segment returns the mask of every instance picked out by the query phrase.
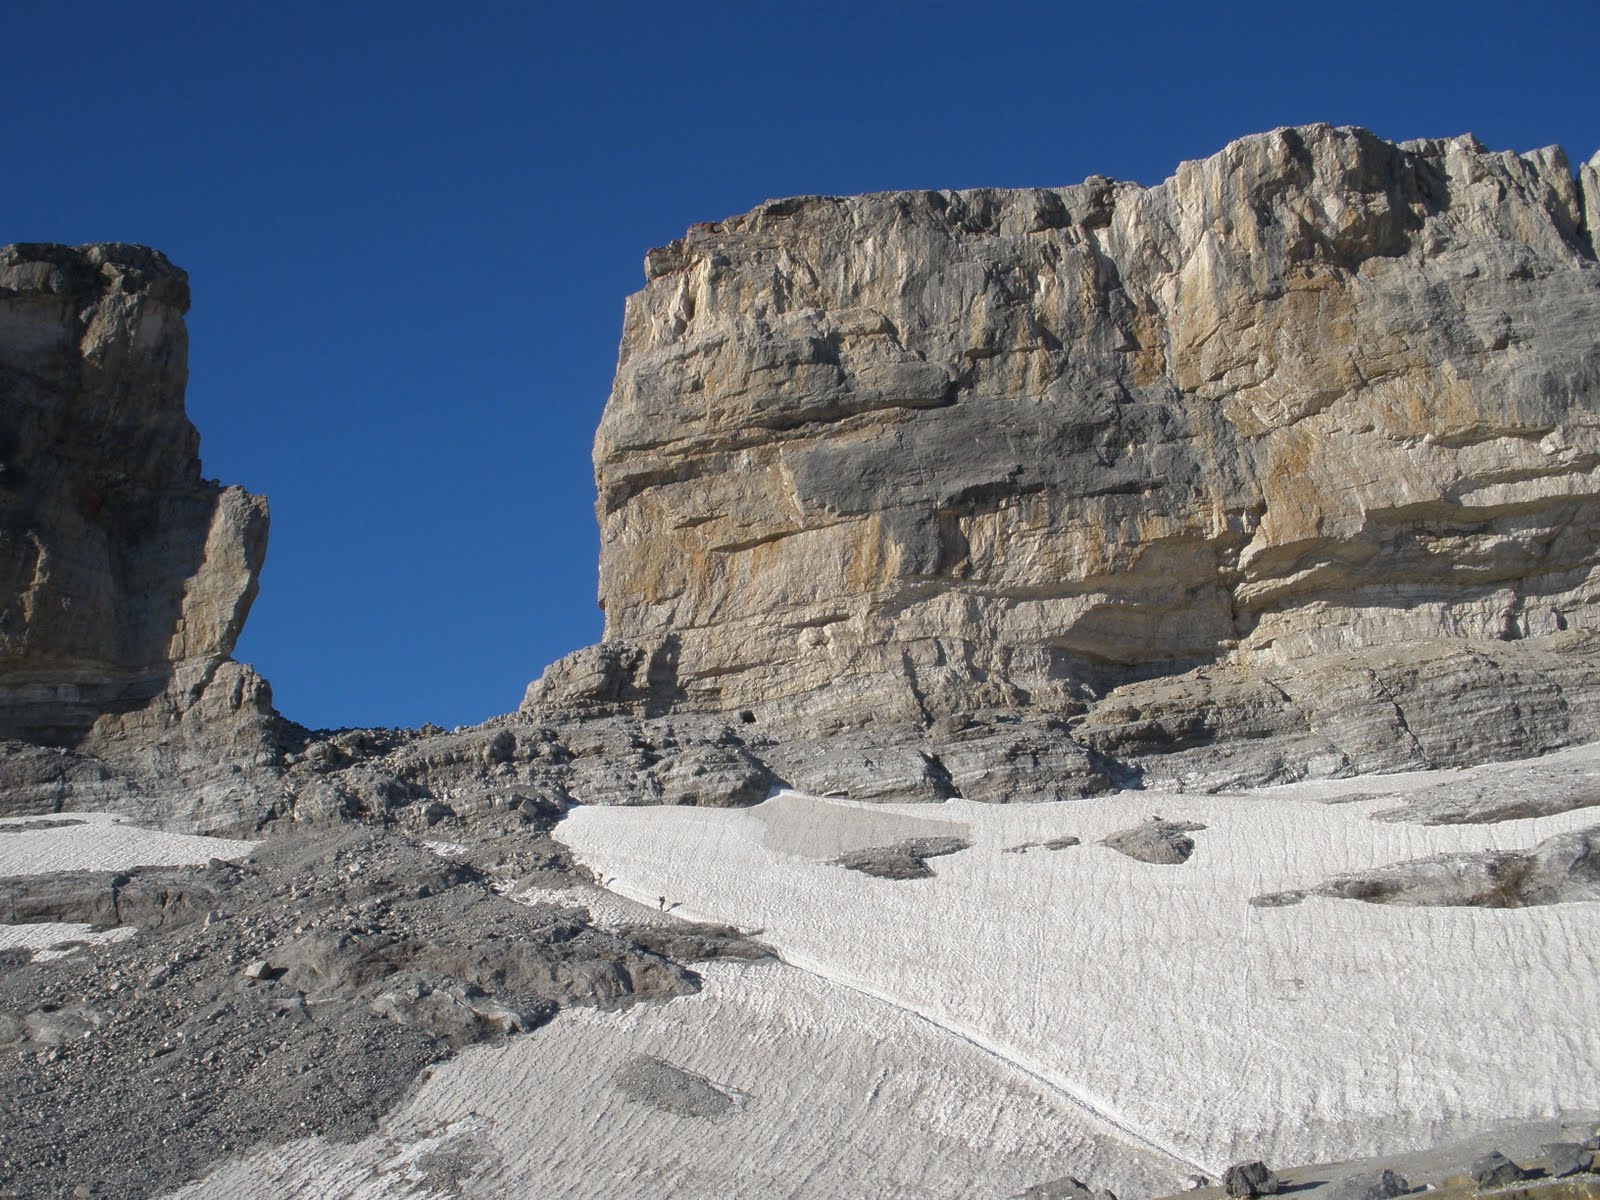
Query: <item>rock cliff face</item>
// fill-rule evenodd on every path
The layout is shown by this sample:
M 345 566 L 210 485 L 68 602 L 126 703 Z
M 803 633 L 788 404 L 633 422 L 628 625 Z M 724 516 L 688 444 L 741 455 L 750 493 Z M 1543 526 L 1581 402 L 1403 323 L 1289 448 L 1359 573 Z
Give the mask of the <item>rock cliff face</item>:
M 198 434 L 185 415 L 187 276 L 158 253 L 141 247 L 16 245 L 0 249 L 0 617 L 0 738 L 78 751 L 145 773 L 243 776 L 273 755 L 266 732 L 272 709 L 265 682 L 229 657 L 254 597 L 266 545 L 268 517 L 264 499 L 201 478 Z M 117 792 L 117 772 L 100 772 L 94 782 Z M 42 767 L 34 784 L 49 792 L 51 771 Z M 36 751 L 30 761 L 48 768 L 51 755 Z
M 647 288 L 629 300 L 616 379 L 595 444 L 606 643 L 557 663 L 528 692 L 532 711 L 745 714 L 762 728 L 819 736 L 868 727 L 919 729 L 934 772 L 1018 720 L 1026 775 L 1081 776 L 1068 791 L 1103 785 L 1121 772 L 1236 782 L 1530 753 L 1600 734 L 1589 701 L 1597 692 L 1596 565 L 1600 558 L 1600 274 L 1594 257 L 1600 187 L 1593 164 L 1574 173 L 1560 150 L 1492 154 L 1471 138 L 1392 145 L 1362 130 L 1314 126 L 1249 137 L 1149 188 L 1094 177 L 1073 188 L 789 199 L 707 226 L 646 257 Z
M 1600 177 L 1593 162 L 1574 174 L 1559 151 L 1492 154 L 1469 138 L 1392 146 L 1363 131 L 1316 126 L 1251 137 L 1149 189 L 1094 177 L 1077 188 L 788 199 L 710 226 L 647 256 L 647 288 L 629 302 L 617 379 L 595 445 L 606 640 L 547 668 L 518 712 L 471 730 L 307 732 L 276 717 L 265 682 L 229 657 L 255 591 L 267 533 L 263 501 L 201 479 L 196 434 L 183 412 L 186 277 L 156 252 L 128 246 L 13 246 L 0 253 L 0 808 L 11 813 L 109 805 L 181 828 L 245 831 L 271 820 L 379 819 L 419 827 L 586 803 L 753 803 L 777 783 L 861 798 L 1054 799 L 1147 781 L 1213 787 L 1514 757 L 1600 737 L 1600 265 Z

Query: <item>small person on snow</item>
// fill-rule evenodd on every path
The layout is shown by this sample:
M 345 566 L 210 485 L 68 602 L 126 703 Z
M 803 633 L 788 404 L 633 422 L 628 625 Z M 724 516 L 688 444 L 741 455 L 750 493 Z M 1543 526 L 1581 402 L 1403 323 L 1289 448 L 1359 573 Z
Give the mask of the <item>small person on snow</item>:
M 658 899 L 658 906 L 661 911 L 664 912 L 665 908 L 666 897 L 661 895 Z

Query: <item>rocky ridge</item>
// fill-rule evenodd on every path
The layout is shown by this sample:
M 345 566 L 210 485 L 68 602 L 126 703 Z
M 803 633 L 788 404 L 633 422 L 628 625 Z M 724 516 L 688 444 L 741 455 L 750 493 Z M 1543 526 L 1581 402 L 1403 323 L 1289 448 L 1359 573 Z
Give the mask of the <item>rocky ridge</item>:
M 229 657 L 255 590 L 267 533 L 264 500 L 201 479 L 196 434 L 183 413 L 186 277 L 156 252 L 125 246 L 16 246 L 0 251 L 0 335 L 5 389 L 0 554 L 0 791 L 11 814 L 108 807 L 176 828 L 241 833 L 277 822 L 376 819 L 413 828 L 575 803 L 755 803 L 779 785 L 863 799 L 1064 799 L 1147 782 L 1213 788 L 1524 756 L 1600 737 L 1595 599 L 1600 283 L 1595 257 L 1596 165 L 1573 172 L 1559 150 L 1493 154 L 1469 137 L 1392 145 L 1362 130 L 1314 126 L 1249 137 L 1149 188 L 1096 177 L 1071 188 L 791 198 L 705 227 L 646 257 L 647 287 L 629 301 L 615 385 L 595 443 L 605 640 L 549 666 L 516 712 L 472 729 L 307 731 L 275 715 L 265 682 Z

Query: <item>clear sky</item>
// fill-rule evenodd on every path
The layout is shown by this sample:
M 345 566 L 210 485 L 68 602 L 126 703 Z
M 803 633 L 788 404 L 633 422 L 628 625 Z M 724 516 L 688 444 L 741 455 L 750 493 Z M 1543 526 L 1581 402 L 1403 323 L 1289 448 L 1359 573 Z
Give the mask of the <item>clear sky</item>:
M 1493 148 L 1523 150 L 1560 142 L 1577 162 L 1600 148 L 1600 3 L 1161 3 L 660 3 L 574 4 L 303 0 L 8 2 L 0 104 L 5 164 L 0 241 L 124 241 L 156 245 L 192 275 L 190 414 L 201 430 L 206 474 L 269 496 L 274 520 L 262 591 L 237 654 L 272 680 L 279 709 L 310 726 L 465 724 L 511 709 L 547 661 L 599 638 L 590 442 L 609 386 L 625 295 L 642 285 L 641 256 L 698 221 L 720 219 L 776 196 L 912 188 L 1069 185 L 1097 173 L 1151 184 L 1246 133 L 1311 121 L 1364 125 L 1392 139 L 1474 132 Z

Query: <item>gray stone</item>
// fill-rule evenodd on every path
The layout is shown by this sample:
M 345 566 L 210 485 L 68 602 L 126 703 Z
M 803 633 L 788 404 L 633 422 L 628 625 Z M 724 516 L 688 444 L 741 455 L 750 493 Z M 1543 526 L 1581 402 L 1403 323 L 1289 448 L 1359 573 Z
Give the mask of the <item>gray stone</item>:
M 1411 1186 L 1404 1177 L 1389 1169 L 1382 1169 L 1352 1176 L 1340 1182 L 1331 1192 L 1331 1200 L 1392 1200 L 1411 1191 Z
M 1187 833 L 1203 829 L 1203 825 L 1172 822 L 1160 819 L 1153 819 L 1138 825 L 1119 831 L 1105 838 L 1101 843 L 1129 857 L 1151 864 L 1174 865 L 1186 862 L 1194 852 L 1195 842 Z
M 1075 1177 L 1065 1176 L 1053 1180 L 1033 1185 L 1014 1195 L 1011 1200 L 1117 1200 L 1114 1192 L 1102 1189 L 1095 1189 Z
M 964 838 L 949 836 L 913 837 L 890 846 L 868 848 L 845 853 L 835 860 L 836 865 L 878 878 L 894 880 L 930 879 L 934 873 L 927 861 L 931 858 L 954 854 L 970 848 L 971 843 Z
M 1261 1161 L 1253 1160 L 1228 1167 L 1223 1177 L 1223 1186 L 1227 1195 L 1233 1197 L 1250 1197 L 1275 1194 L 1280 1189 L 1280 1182 L 1275 1174 Z
M 1593 1151 L 1580 1143 L 1568 1142 L 1545 1144 L 1542 1149 L 1547 1165 L 1547 1172 L 1550 1177 L 1562 1178 L 1591 1172 L 1594 1168 Z
M 1473 1162 L 1470 1169 L 1471 1178 L 1480 1189 L 1498 1188 L 1524 1181 L 1532 1174 L 1497 1151 L 1491 1151 Z

